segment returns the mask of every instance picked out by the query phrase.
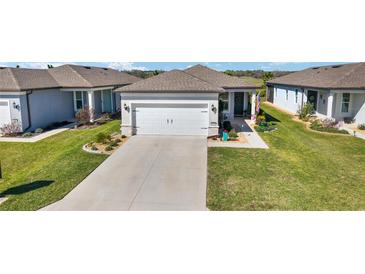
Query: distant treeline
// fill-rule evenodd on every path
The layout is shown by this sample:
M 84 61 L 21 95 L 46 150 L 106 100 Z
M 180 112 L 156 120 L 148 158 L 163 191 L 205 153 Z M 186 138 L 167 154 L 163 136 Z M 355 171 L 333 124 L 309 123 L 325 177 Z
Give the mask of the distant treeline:
M 263 76 L 266 72 L 266 74 L 269 72 L 262 70 L 226 70 L 225 73 L 229 75 L 234 76 L 240 77 L 245 76 L 251 77 L 259 79 L 263 79 Z M 290 73 L 292 73 L 292 71 L 273 71 L 271 72 L 273 77 L 274 78 L 286 75 Z
M 240 77 L 244 76 L 253 77 L 259 79 L 263 79 L 263 77 L 265 73 L 269 73 L 262 70 L 227 70 L 223 72 L 229 75 Z M 153 76 L 157 75 L 164 72 L 163 70 L 151 70 L 147 71 L 137 70 L 133 70 L 129 71 L 125 71 L 125 72 L 130 74 L 144 79 Z M 292 72 L 290 71 L 273 71 L 271 72 L 273 77 L 274 78 L 286 75 Z

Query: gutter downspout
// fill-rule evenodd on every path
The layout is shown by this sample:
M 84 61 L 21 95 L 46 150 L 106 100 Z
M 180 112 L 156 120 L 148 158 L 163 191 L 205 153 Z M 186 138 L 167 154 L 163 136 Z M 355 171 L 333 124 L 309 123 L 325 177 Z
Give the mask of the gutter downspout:
M 26 93 L 27 110 L 28 116 L 28 126 L 27 128 L 23 130 L 23 132 L 27 131 L 30 127 L 31 129 L 32 124 L 31 119 L 30 108 L 29 99 L 29 95 L 32 94 L 32 91 L 30 91 Z

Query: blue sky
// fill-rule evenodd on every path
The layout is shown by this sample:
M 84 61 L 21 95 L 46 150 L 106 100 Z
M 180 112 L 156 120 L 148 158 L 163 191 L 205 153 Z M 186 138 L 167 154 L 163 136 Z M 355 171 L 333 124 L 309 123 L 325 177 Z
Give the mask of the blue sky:
M 301 70 L 309 67 L 338 64 L 342 62 L 74 62 L 74 64 L 86 65 L 93 66 L 108 67 L 120 70 L 130 70 L 134 69 L 149 70 L 161 70 L 184 69 L 199 63 L 217 70 L 223 71 L 228 69 L 235 70 L 254 70 L 259 69 L 267 71 L 280 70 L 286 70 L 290 71 Z M 63 62 L 12 62 L 0 62 L 0 66 L 7 66 L 14 67 L 18 65 L 23 68 L 46 68 L 48 63 L 54 66 L 58 66 L 64 64 Z

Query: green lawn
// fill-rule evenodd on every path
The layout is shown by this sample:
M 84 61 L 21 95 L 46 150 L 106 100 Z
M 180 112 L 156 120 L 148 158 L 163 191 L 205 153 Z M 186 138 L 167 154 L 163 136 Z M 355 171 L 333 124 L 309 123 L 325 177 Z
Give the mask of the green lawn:
M 116 120 L 93 129 L 75 130 L 70 130 L 35 143 L 6 143 L 0 142 L 0 160 L 2 161 L 3 179 L 0 179 L 0 195 L 7 195 L 9 199 L 0 205 L 0 210 L 35 210 L 45 206 L 62 198 L 70 191 L 101 163 L 106 159 L 106 156 L 90 154 L 82 151 L 82 146 L 93 139 L 97 133 L 102 132 L 110 133 L 119 131 L 120 127 L 120 121 Z
M 208 207 L 213 210 L 365 210 L 365 141 L 351 136 L 337 136 L 314 132 L 307 130 L 303 124 L 292 121 L 290 116 L 279 111 L 268 105 L 264 105 L 263 109 L 277 120 L 278 131 L 271 133 L 259 133 L 269 146 L 270 150 L 248 149 L 208 148 Z
M 261 79 L 256 78 L 247 76 L 243 76 L 239 78 L 243 79 L 246 83 L 248 83 L 261 86 L 262 84 L 263 86 L 263 80 Z

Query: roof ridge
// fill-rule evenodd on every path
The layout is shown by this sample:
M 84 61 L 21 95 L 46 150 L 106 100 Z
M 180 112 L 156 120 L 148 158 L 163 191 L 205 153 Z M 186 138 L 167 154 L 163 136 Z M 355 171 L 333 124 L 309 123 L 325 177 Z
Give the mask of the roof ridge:
M 15 83 L 19 90 L 21 90 L 21 88 L 19 84 L 18 80 L 13 72 L 13 69 L 12 68 L 8 68 L 8 70 L 9 70 L 12 77 Z
M 76 73 L 76 75 L 84 81 L 89 85 L 92 87 L 94 85 L 92 84 L 83 77 L 73 68 L 72 67 L 72 66 L 68 64 L 64 66 L 66 66 L 69 67 L 72 71 Z
M 224 90 L 222 87 L 214 85 L 213 84 L 206 81 L 196 76 L 189 73 L 184 70 L 177 70 L 180 71 L 192 77 L 197 79 L 198 80 L 203 82 L 214 88 L 216 88 Z

